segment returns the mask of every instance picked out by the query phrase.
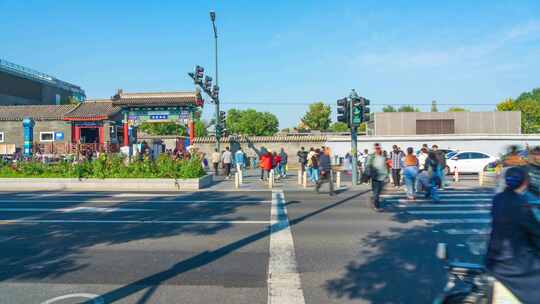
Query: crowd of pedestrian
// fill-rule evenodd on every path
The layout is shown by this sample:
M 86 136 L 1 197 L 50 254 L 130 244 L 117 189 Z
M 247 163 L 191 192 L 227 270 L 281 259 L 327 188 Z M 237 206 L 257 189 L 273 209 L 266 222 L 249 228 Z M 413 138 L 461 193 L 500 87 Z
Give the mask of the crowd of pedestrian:
M 425 143 L 418 152 L 412 147 L 407 147 L 404 152 L 398 145 L 393 145 L 392 149 L 389 153 L 381 148 L 381 144 L 374 144 L 374 151 L 370 154 L 366 148 L 358 157 L 359 161 L 357 170 L 361 173 L 361 182 L 367 183 L 370 182 L 373 194 L 372 202 L 373 206 L 376 210 L 380 210 L 380 196 L 385 184 L 389 181 L 398 190 L 406 190 L 408 200 L 415 200 L 418 194 L 422 193 L 425 198 L 430 198 L 435 201 L 439 201 L 438 189 L 443 188 L 445 183 L 444 179 L 446 163 L 445 153 L 438 149 L 438 145 L 434 145 L 430 148 Z M 351 161 L 345 161 L 343 164 L 348 165 Z M 345 159 L 352 156 L 347 155 Z
M 248 155 L 240 146 L 233 154 L 229 147 L 226 147 L 223 151 L 219 152 L 216 148 L 211 155 L 212 168 L 215 175 L 219 175 L 219 169 L 223 168 L 223 174 L 226 179 L 230 179 L 232 172 L 232 168 L 236 169 L 236 172 L 242 172 L 245 176 L 247 173 L 247 168 L 256 169 L 260 169 L 260 177 L 261 181 L 267 181 L 272 172 L 277 179 L 285 178 L 287 176 L 288 164 L 288 155 L 282 147 L 279 152 L 263 149 L 254 153 L 253 155 Z

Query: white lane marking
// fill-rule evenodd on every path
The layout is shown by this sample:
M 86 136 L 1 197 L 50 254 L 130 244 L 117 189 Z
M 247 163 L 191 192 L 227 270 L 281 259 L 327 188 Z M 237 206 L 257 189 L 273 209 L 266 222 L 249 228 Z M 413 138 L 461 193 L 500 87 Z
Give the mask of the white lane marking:
M 472 199 L 466 198 L 468 199 L 451 199 L 443 198 L 439 201 L 442 202 L 490 202 L 493 200 L 491 199 L 481 199 L 483 198 Z M 388 202 L 407 203 L 411 203 L 412 201 L 405 199 L 386 199 L 383 201 Z M 433 200 L 431 199 L 417 199 L 413 202 L 433 202 Z
M 444 210 L 442 211 L 438 210 L 436 211 L 432 210 L 424 211 L 426 210 L 418 211 L 407 210 L 405 213 L 421 215 L 419 214 L 431 215 L 435 215 L 456 214 L 488 214 L 492 212 L 489 210 Z
M 253 221 L 245 220 L 247 221 L 237 220 L 199 220 L 201 221 L 193 220 L 51 220 L 31 219 L 29 218 L 26 219 L 0 220 L 0 224 L 34 223 L 38 224 L 41 223 L 81 223 L 104 224 L 273 224 L 273 221 Z
M 87 293 L 77 293 L 73 294 L 70 294 L 57 297 L 48 300 L 40 304 L 51 304 L 67 299 L 71 299 L 75 298 L 92 300 L 93 304 L 103 304 L 105 303 L 103 299 L 103 298 L 98 295 Z
M 491 233 L 491 229 L 487 228 L 483 229 L 450 229 L 442 230 L 446 233 L 452 235 L 484 235 L 489 234 Z
M 91 207 L 76 207 L 72 208 L 0 208 L 0 212 L 51 212 L 74 213 L 101 213 L 124 212 L 145 212 L 154 211 L 156 210 L 148 209 L 124 208 L 113 208 Z
M 438 225 L 436 224 L 490 224 L 492 219 L 488 218 L 470 218 L 468 219 L 433 219 L 429 220 L 425 219 L 423 220 L 425 223 Z
M 62 200 L 64 199 L 56 200 L 21 200 L 14 199 L 10 200 L 0 200 L 0 203 L 127 203 L 146 203 L 159 204 L 164 203 L 173 204 L 240 204 L 244 203 L 249 204 L 267 204 L 272 202 L 270 201 L 255 200 L 247 201 L 228 201 L 206 200 L 194 200 L 184 201 L 176 200 L 166 201 L 142 200 L 135 200 L 131 201 L 127 200 Z
M 297 267 L 295 253 L 294 243 L 285 205 L 285 200 L 283 191 L 272 191 L 271 220 L 277 222 L 271 226 L 269 258 L 268 283 L 268 304 L 304 304 L 305 300 Z
M 493 205 L 491 203 L 489 204 L 428 204 L 430 203 L 424 204 L 420 204 L 410 203 L 408 204 L 400 204 L 396 206 L 399 208 L 453 208 L 451 207 L 457 208 L 457 207 L 461 208 L 465 207 L 474 208 L 489 208 Z
M 441 197 L 484 197 L 491 198 L 495 195 L 493 194 L 479 194 L 475 193 L 467 194 L 451 194 L 439 193 L 438 195 Z M 406 194 L 394 194 L 388 195 L 382 195 L 379 197 L 386 198 L 406 198 Z

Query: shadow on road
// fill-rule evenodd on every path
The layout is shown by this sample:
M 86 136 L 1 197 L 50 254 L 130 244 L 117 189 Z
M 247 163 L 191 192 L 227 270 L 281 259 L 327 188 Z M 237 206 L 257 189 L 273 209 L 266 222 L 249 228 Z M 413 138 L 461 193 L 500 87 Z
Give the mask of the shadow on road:
M 285 228 L 281 223 L 276 223 L 261 231 L 219 248 L 215 250 L 203 252 L 188 259 L 182 261 L 176 264 L 169 269 L 158 273 L 111 291 L 101 296 L 105 303 L 113 303 L 131 295 L 147 288 L 149 288 L 138 302 L 139 304 L 146 303 L 146 300 L 150 298 L 157 288 L 157 286 L 178 275 L 213 262 L 239 249 L 271 235 L 271 231 L 279 231 Z M 337 202 L 295 219 L 289 220 L 291 226 L 299 223 L 330 209 L 346 203 L 366 193 L 366 192 L 357 193 L 349 196 Z M 92 300 L 83 303 L 86 304 L 93 304 Z
M 235 224 L 225 223 L 155 224 L 135 223 L 96 224 L 86 223 L 38 223 L 28 223 L 6 224 L 0 226 L 0 281 L 13 280 L 31 280 L 60 277 L 64 274 L 82 269 L 89 266 L 80 262 L 84 249 L 92 246 L 124 243 L 136 240 L 154 239 L 184 234 L 201 235 L 211 235 L 231 227 Z M 217 221 L 222 220 L 245 220 L 245 218 L 234 215 L 241 206 L 253 205 L 255 200 L 268 200 L 268 196 L 252 195 L 246 198 L 239 194 L 230 194 L 225 197 L 220 192 L 204 192 L 204 194 L 199 193 L 183 194 L 176 196 L 138 199 L 136 201 L 163 202 L 160 207 L 165 208 L 166 212 L 82 214 L 41 213 L 32 215 L 28 212 L 2 215 L 3 220 L 9 215 L 9 219 L 20 219 L 29 218 L 36 220 L 56 218 L 67 219 L 71 218 L 105 220 L 113 218 L 127 221 L 162 220 L 176 219 Z M 81 196 L 75 200 L 70 198 L 68 203 L 62 203 L 62 208 L 67 208 L 88 205 L 93 198 Z M 177 199 L 186 201 L 209 200 L 229 200 L 237 202 L 233 204 L 224 203 L 220 204 L 181 203 L 181 208 L 173 201 Z M 33 206 L 40 205 L 40 201 L 48 199 L 40 196 L 42 192 L 31 196 L 25 196 L 23 200 L 34 201 Z M 127 201 L 115 202 L 106 207 L 125 207 L 128 203 L 131 208 L 141 208 Z M 103 194 L 102 199 L 111 199 L 110 194 Z M 18 196 L 14 195 L 9 199 L 14 200 Z M 251 202 L 241 203 L 247 199 Z M 149 208 L 146 203 L 143 208 Z

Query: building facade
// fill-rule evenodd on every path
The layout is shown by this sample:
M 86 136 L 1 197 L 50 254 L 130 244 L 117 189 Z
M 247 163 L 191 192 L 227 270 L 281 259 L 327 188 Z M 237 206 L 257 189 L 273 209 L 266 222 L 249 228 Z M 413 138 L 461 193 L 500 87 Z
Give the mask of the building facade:
M 417 135 L 456 134 L 521 134 L 521 112 L 517 111 L 496 111 L 494 112 L 392 112 L 374 113 L 373 118 L 368 127 L 368 131 L 370 135 L 379 136 Z
M 0 60 L 0 105 L 55 105 L 66 104 L 72 99 L 82 102 L 86 98 L 84 90 L 77 86 L 58 79 L 49 75 L 9 62 L 4 60 Z
M 191 131 L 188 145 L 193 139 L 193 124 L 194 114 L 203 103 L 200 92 L 125 93 L 120 91 L 112 99 L 88 100 L 79 104 L 59 105 L 36 105 L 0 106 L 0 154 L 5 151 L 2 147 L 7 145 L 14 146 L 16 150 L 24 150 L 26 155 L 32 152 L 65 154 L 73 152 L 78 149 L 93 150 L 118 151 L 121 146 L 129 146 L 138 142 L 137 129 L 142 122 L 174 122 L 180 124 L 188 125 Z M 6 149 L 12 152 L 14 149 Z

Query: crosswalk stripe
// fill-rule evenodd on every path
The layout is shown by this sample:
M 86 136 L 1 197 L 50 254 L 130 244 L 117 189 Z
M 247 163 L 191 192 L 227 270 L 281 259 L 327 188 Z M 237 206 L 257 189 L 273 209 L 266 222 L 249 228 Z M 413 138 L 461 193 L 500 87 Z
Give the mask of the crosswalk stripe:
M 473 198 L 463 199 L 459 199 L 446 198 L 439 200 L 442 202 L 490 202 L 493 200 L 491 199 Z M 383 201 L 388 202 L 404 203 L 411 202 L 431 202 L 434 200 L 430 199 L 417 199 L 413 201 L 406 199 L 386 199 Z
M 483 229 L 448 229 L 442 230 L 446 233 L 450 235 L 466 235 L 477 234 L 475 235 L 481 234 L 486 235 L 484 234 L 489 234 L 491 233 L 491 229 L 487 228 Z
M 468 218 L 464 219 L 423 219 L 424 222 L 428 224 L 432 224 L 436 225 L 441 224 L 490 224 L 491 222 L 491 218 Z
M 439 193 L 440 198 L 441 197 L 484 197 L 491 198 L 495 195 L 491 193 L 481 194 L 477 194 L 473 193 L 469 194 L 453 194 Z M 382 198 L 406 198 L 406 194 L 402 193 L 397 193 L 399 194 L 386 194 L 379 196 Z
M 404 211 L 410 214 L 417 214 L 434 215 L 455 214 L 488 214 L 492 212 L 489 210 L 448 210 L 436 211 L 430 210 L 428 211 Z
M 489 208 L 493 205 L 491 204 L 435 204 L 428 204 L 430 203 L 422 204 L 416 204 L 412 203 L 414 204 L 400 204 L 396 206 L 399 208 L 459 208 Z

